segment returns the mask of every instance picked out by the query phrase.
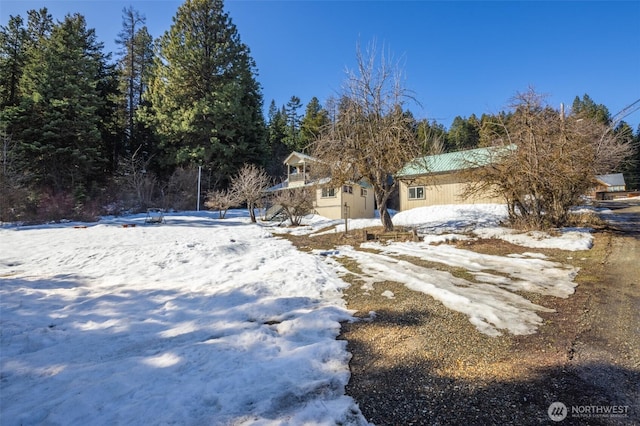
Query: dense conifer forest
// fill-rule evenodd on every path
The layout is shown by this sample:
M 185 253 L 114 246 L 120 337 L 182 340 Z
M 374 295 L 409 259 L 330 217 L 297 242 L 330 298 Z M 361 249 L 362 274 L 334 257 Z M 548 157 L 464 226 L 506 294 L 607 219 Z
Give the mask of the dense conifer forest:
M 257 66 L 220 0 L 187 0 L 176 12 L 173 25 L 155 41 L 149 33 L 143 16 L 132 8 L 123 10 L 118 52 L 107 52 L 81 14 L 70 14 L 56 21 L 46 9 L 28 11 L 27 16 L 11 16 L 0 28 L 0 138 L 2 146 L 0 177 L 0 221 L 79 219 L 91 220 L 99 215 L 145 210 L 150 207 L 194 209 L 197 202 L 196 182 L 200 173 L 202 192 L 227 189 L 231 177 L 247 163 L 262 167 L 275 182 L 284 175 L 282 160 L 293 150 L 306 152 L 325 126 L 335 122 L 340 113 L 340 99 L 329 99 L 324 107 L 316 96 L 305 105 L 294 93 L 285 105 L 265 104 L 257 74 Z M 510 113 L 455 118 L 448 129 L 434 121 L 413 118 L 411 111 L 405 111 L 412 134 L 431 152 L 446 152 L 491 145 L 496 123 L 509 121 Z M 623 121 L 617 122 L 607 108 L 585 95 L 577 96 L 571 108 L 611 126 L 619 137 L 639 145 L 640 129 L 633 130 Z M 638 149 L 622 169 L 629 188 L 640 188 Z

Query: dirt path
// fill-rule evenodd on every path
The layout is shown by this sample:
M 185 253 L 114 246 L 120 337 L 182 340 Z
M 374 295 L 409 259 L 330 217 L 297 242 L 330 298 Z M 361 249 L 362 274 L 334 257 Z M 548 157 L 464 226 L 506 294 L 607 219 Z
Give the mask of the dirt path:
M 574 347 L 575 355 L 572 361 L 582 366 L 580 375 L 582 379 L 599 387 L 616 403 L 633 407 L 636 420 L 640 418 L 640 207 L 629 207 L 615 211 L 607 220 L 613 228 L 604 237 L 607 245 L 602 269 L 603 273 L 602 285 L 587 284 L 584 289 L 590 293 L 583 321 L 589 326 L 576 338 Z

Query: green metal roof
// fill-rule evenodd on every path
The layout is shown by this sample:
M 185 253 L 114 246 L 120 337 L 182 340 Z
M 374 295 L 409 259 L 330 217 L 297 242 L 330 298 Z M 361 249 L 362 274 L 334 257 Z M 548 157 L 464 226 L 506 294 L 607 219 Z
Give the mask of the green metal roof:
M 398 172 L 397 176 L 402 177 L 427 174 L 444 173 L 463 170 L 488 165 L 495 161 L 499 155 L 515 149 L 515 145 L 503 146 L 487 147 L 427 156 L 416 159 L 407 164 Z

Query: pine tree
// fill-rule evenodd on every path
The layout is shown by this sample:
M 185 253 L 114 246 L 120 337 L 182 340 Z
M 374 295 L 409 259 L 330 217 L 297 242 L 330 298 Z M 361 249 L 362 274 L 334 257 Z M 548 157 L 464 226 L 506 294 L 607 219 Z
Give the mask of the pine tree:
M 440 154 L 451 150 L 447 138 L 447 133 L 443 125 L 434 121 L 429 122 L 426 118 L 416 123 L 415 126 L 416 140 L 420 141 L 423 147 L 423 152 L 431 154 Z
M 101 52 L 102 44 L 97 43 L 94 29 L 87 29 L 84 17 L 76 14 L 66 16 L 63 22 L 53 26 L 49 35 L 44 31 L 31 32 L 37 36 L 32 38 L 33 45 L 21 81 L 23 115 L 19 137 L 24 153 L 30 160 L 31 168 L 40 184 L 56 191 L 72 191 L 81 199 L 92 182 L 102 176 L 104 163 L 99 125 L 101 120 L 98 112 L 103 106 L 99 85 L 106 71 L 106 60 Z M 47 24 L 47 19 L 35 21 L 29 20 L 35 24 Z M 43 29 L 47 25 L 35 25 L 36 29 Z M 39 13 L 38 18 L 47 17 L 46 13 Z
M 284 141 L 286 137 L 286 118 L 284 108 L 280 109 L 277 108 L 274 100 L 272 100 L 269 107 L 267 128 L 268 136 L 268 159 L 265 165 L 266 170 L 268 174 L 277 180 L 283 176 L 285 172 L 283 161 L 290 152 Z
M 304 118 L 302 118 L 300 126 L 300 134 L 301 146 L 306 147 L 316 139 L 320 134 L 321 128 L 329 123 L 328 112 L 322 108 L 322 106 L 317 98 L 313 97 L 307 105 Z
M 11 16 L 7 27 L 0 26 L 0 107 L 17 106 L 20 97 L 19 88 L 19 83 L 23 70 L 26 59 L 27 39 L 27 33 L 23 23 L 23 19 L 19 16 L 15 17 Z
M 453 146 L 452 148 L 457 151 L 474 148 L 478 146 L 480 137 L 479 134 L 479 123 L 474 114 L 469 119 L 463 118 L 459 116 L 455 117 L 449 130 L 448 135 L 448 140 Z
M 302 106 L 300 98 L 296 96 L 292 96 L 285 106 L 284 111 L 286 119 L 287 134 L 284 142 L 290 150 L 301 151 L 303 147 L 300 136 L 300 130 L 301 116 L 298 111 Z
M 617 171 L 623 173 L 627 189 L 631 190 L 640 188 L 640 154 L 638 142 L 639 135 L 634 136 L 633 130 L 629 124 L 622 120 L 614 130 L 617 139 L 623 142 L 629 143 L 633 147 L 633 151 L 630 155 Z
M 577 95 L 572 105 L 572 113 L 576 115 L 580 115 L 586 118 L 593 119 L 603 124 L 608 125 L 611 120 L 610 112 L 608 111 L 607 107 L 602 104 L 597 104 L 590 98 L 588 94 L 585 94 L 581 100 Z
M 143 105 L 149 105 L 145 100 L 150 77 L 150 71 L 153 65 L 153 40 L 145 25 L 146 19 L 130 7 L 123 10 L 123 28 L 116 42 L 122 46 L 121 55 L 118 64 L 121 96 L 119 100 L 122 124 L 125 129 L 124 136 L 114 147 L 113 155 L 115 164 L 117 165 L 122 156 L 130 157 L 135 152 L 146 160 L 154 155 L 155 145 L 151 130 L 140 118 L 138 113 Z
M 136 101 L 137 87 L 141 86 L 137 54 L 139 50 L 136 43 L 137 41 L 136 36 L 141 27 L 145 22 L 145 18 L 130 6 L 123 10 L 123 14 L 122 29 L 116 42 L 123 47 L 123 56 L 119 62 L 122 78 L 122 84 L 126 98 L 127 131 L 128 147 L 131 150 L 131 142 L 133 138 L 134 126 L 134 119 L 136 107 Z
M 165 165 L 169 168 L 179 166 L 204 165 L 212 170 L 214 181 L 225 181 L 245 163 L 258 163 L 263 159 L 265 128 L 262 113 L 262 97 L 259 86 L 254 77 L 255 64 L 246 45 L 241 42 L 235 26 L 223 8 L 222 0 L 187 0 L 178 10 L 172 26 L 160 39 L 150 91 L 152 120 L 161 140 Z

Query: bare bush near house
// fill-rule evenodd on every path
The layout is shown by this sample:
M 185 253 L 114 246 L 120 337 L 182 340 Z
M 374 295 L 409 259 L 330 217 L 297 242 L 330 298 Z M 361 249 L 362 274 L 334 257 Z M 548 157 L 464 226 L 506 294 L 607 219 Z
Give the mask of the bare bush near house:
M 413 122 L 412 117 L 403 110 L 404 105 L 411 97 L 402 85 L 401 76 L 398 66 L 394 64 L 383 54 L 378 61 L 375 46 L 372 42 L 364 55 L 358 47 L 357 56 L 357 71 L 349 73 L 332 117 L 332 122 L 323 128 L 319 137 L 312 147 L 312 155 L 319 160 L 314 172 L 331 177 L 330 186 L 338 187 L 345 183 L 364 180 L 372 186 L 383 225 L 386 230 L 393 230 L 393 224 L 387 208 L 387 203 L 397 184 L 396 180 L 389 179 L 407 163 L 423 155 L 423 145 L 416 137 L 411 126 Z
M 211 210 L 217 210 L 219 213 L 219 218 L 224 219 L 227 211 L 231 208 L 237 206 L 239 203 L 237 195 L 233 192 L 229 190 L 216 190 L 214 191 L 209 191 L 207 194 L 205 204 L 206 207 Z
M 265 189 L 269 186 L 270 178 L 264 169 L 252 164 L 245 164 L 235 176 L 231 180 L 231 186 L 230 190 L 235 194 L 239 203 L 246 203 L 250 214 L 251 222 L 256 222 L 255 209 L 259 200 L 263 197 Z
M 508 206 L 509 219 L 516 226 L 533 229 L 565 226 L 568 222 L 570 209 L 581 203 L 583 197 L 593 185 L 596 174 L 612 172 L 632 151 L 631 144 L 616 138 L 611 128 L 586 117 L 571 115 L 565 117 L 563 113 L 545 105 L 542 97 L 531 89 L 525 93 L 517 93 L 512 106 L 513 114 L 501 123 L 501 131 L 492 135 L 494 145 L 515 145 L 516 149 L 495 150 L 493 165 L 475 170 L 475 179 L 467 188 L 466 195 L 487 191 L 503 196 Z
M 272 200 L 273 204 L 282 206 L 283 211 L 289 220 L 292 226 L 299 226 L 304 216 L 312 212 L 313 206 L 313 201 L 315 194 L 315 189 L 311 188 L 295 188 L 291 189 L 278 191 L 274 196 Z

